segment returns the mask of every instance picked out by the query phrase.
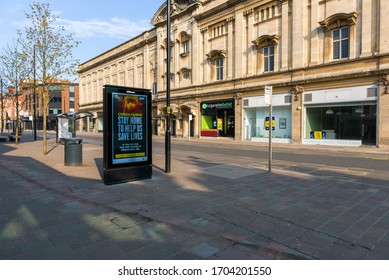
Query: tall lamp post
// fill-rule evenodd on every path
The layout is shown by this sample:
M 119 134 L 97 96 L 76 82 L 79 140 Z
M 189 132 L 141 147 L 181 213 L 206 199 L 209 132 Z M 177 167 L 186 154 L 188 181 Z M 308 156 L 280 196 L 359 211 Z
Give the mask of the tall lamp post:
M 167 56 L 166 63 L 167 61 L 166 92 L 166 122 L 165 145 L 165 173 L 171 173 L 171 140 L 170 117 L 170 83 L 171 75 L 170 70 L 171 48 L 171 10 L 171 0 L 167 0 L 167 45 L 166 43 L 167 51 Z
M 37 140 L 36 121 L 36 102 L 37 104 L 36 95 L 36 45 L 34 45 L 33 50 L 33 62 L 34 66 L 33 73 L 34 77 L 33 94 L 33 123 L 34 137 L 34 141 Z
M 3 82 L 2 78 L 0 78 L 1 86 L 1 93 L 0 91 L 1 97 L 1 133 L 3 133 L 4 127 L 4 121 L 3 117 L 4 111 L 4 107 L 3 98 L 4 100 L 3 91 Z

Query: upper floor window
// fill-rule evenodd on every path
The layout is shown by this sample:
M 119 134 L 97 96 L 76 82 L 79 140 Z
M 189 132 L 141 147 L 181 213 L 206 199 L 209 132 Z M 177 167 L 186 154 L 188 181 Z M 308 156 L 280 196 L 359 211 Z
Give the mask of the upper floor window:
M 261 72 L 271 72 L 275 70 L 276 61 L 276 57 L 277 47 L 279 41 L 279 37 L 276 35 L 262 35 L 252 42 L 257 49 L 258 51 L 258 71 Z
M 269 72 L 274 71 L 274 45 L 266 47 L 263 48 L 264 56 L 264 72 Z
M 223 80 L 223 59 L 222 57 L 218 57 L 220 58 L 216 59 L 215 63 L 216 69 L 216 80 L 218 81 Z
M 187 68 L 183 68 L 177 72 L 178 76 L 179 76 L 180 80 L 183 79 L 189 79 L 190 77 L 190 72 L 191 70 Z
M 184 31 L 182 31 L 179 35 L 177 39 L 177 43 L 179 43 L 181 47 L 181 51 L 180 56 L 183 57 L 187 56 L 190 50 L 190 41 L 191 35 L 187 33 Z
M 226 51 L 220 50 L 213 50 L 207 54 L 208 59 L 211 61 L 212 77 L 213 80 L 219 81 L 224 79 L 224 70 L 225 72 L 224 65 L 224 61 L 226 57 Z
M 167 51 L 167 46 L 168 44 L 167 39 L 164 39 L 164 40 L 161 46 L 164 52 L 165 61 L 165 63 L 167 59 L 165 58 L 168 56 Z M 172 40 L 170 43 L 170 61 L 173 57 L 174 49 L 174 43 Z
M 325 37 L 324 45 L 332 46 L 332 51 L 330 47 L 324 49 L 324 61 L 336 60 L 355 57 L 354 45 L 356 40 L 355 33 L 355 26 L 359 15 L 355 12 L 349 13 L 341 13 L 333 14 L 318 23 L 322 26 Z
M 348 58 L 349 56 L 349 26 L 341 28 L 332 30 L 333 50 L 333 59 L 339 59 Z
M 186 41 L 182 42 L 182 53 L 186 53 L 189 52 L 189 41 Z

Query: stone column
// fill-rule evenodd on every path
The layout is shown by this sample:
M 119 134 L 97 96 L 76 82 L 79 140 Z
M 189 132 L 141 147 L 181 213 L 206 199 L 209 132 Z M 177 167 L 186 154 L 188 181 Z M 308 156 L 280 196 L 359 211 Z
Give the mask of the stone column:
M 372 52 L 372 41 L 373 37 L 372 30 L 372 0 L 363 0 L 362 3 L 362 15 L 360 18 L 362 21 L 362 28 L 361 49 L 361 57 L 371 56 Z
M 388 30 L 389 22 L 389 2 L 386 0 L 378 0 L 379 2 L 379 45 L 379 50 L 380 54 L 389 52 L 389 34 Z
M 254 38 L 254 11 L 255 10 L 251 9 L 244 12 L 246 19 L 247 26 L 245 31 L 247 32 L 247 36 L 245 44 L 246 46 L 246 56 L 245 54 L 247 61 L 247 70 L 245 74 L 245 76 L 252 76 L 255 72 L 255 67 L 254 69 L 255 61 L 254 57 L 255 49 L 251 42 L 257 38 Z
M 235 65 L 234 60 L 234 51 L 235 53 L 234 46 L 234 17 L 230 17 L 232 18 L 227 19 L 227 29 L 228 33 L 227 42 L 227 59 L 226 64 L 227 62 L 227 79 L 233 79 L 234 77 L 234 69 Z
M 305 66 L 306 58 L 305 43 L 304 24 L 305 14 L 304 12 L 306 8 L 304 4 L 306 2 L 302 0 L 298 1 L 292 1 L 292 16 L 293 22 L 292 43 L 292 48 L 291 52 L 289 52 L 292 56 L 292 66 L 295 70 L 295 68 L 300 68 Z
M 204 28 L 201 30 L 203 39 L 202 48 L 203 52 L 200 56 L 200 60 L 202 67 L 202 72 L 201 70 L 202 75 L 198 78 L 200 78 L 200 83 L 206 83 L 210 82 L 211 67 L 210 63 L 208 59 L 206 59 L 206 54 L 210 53 L 208 40 L 209 36 L 209 32 L 208 28 Z
M 235 108 L 234 123 L 235 135 L 234 139 L 237 140 L 243 140 L 242 120 L 243 110 L 243 104 L 242 93 L 237 93 L 234 98 L 235 100 Z
M 283 0 L 282 3 L 282 15 L 281 20 L 282 22 L 281 27 L 282 25 L 281 32 L 282 32 L 281 39 L 281 70 L 288 70 L 290 65 L 289 64 L 289 5 L 288 0 Z
M 309 30 L 311 34 L 310 37 L 311 42 L 310 51 L 310 65 L 315 65 L 319 63 L 319 33 L 320 27 L 318 23 L 319 21 L 318 15 L 319 11 L 318 2 L 320 0 L 312 0 L 311 3 L 311 30 Z
M 379 112 L 378 123 L 378 135 L 377 135 L 379 147 L 389 147 L 389 126 L 387 125 L 389 122 L 389 75 L 383 75 L 380 79 L 378 90 L 379 99 L 377 111 Z
M 246 39 L 244 27 L 244 22 L 243 13 L 236 13 L 235 22 L 235 33 L 234 31 L 235 38 L 235 55 L 234 53 L 235 58 L 234 73 L 235 73 L 234 78 L 238 78 L 243 77 L 243 73 L 245 73 L 246 66 L 246 62 L 244 58 L 244 52 L 246 51 L 244 48 Z
M 300 86 L 295 86 L 291 89 L 292 97 L 292 103 L 291 107 L 292 113 L 291 111 L 292 119 L 292 142 L 295 143 L 302 143 L 303 133 L 303 96 L 304 88 Z

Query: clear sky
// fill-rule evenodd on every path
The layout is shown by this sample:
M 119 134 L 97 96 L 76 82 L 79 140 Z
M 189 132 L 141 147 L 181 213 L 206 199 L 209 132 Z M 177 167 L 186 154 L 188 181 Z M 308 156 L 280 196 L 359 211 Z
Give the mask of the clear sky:
M 17 30 L 19 29 L 24 32 L 26 21 L 25 12 L 30 12 L 30 5 L 34 2 L 42 2 L 49 3 L 51 9 L 60 18 L 56 23 L 65 27 L 66 31 L 75 33 L 75 39 L 82 42 L 73 53 L 75 58 L 79 59 L 81 63 L 86 61 L 138 35 L 152 27 L 150 23 L 151 19 L 159 8 L 166 1 L 162 0 L 64 0 L 48 0 L 44 1 L 22 0 L 0 0 L 0 50 L 4 49 L 8 43 L 12 43 L 13 40 L 17 38 Z

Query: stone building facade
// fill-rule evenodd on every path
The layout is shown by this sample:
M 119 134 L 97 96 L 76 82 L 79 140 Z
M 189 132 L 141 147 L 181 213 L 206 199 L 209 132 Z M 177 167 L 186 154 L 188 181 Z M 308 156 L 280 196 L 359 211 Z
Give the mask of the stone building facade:
M 268 106 L 265 101 L 264 86 L 272 86 L 273 134 L 274 140 L 279 142 L 332 145 L 367 145 L 380 146 L 389 145 L 389 32 L 385 31 L 389 24 L 389 2 L 383 0 L 176 0 L 172 4 L 171 31 L 171 57 L 167 59 L 166 3 L 160 7 L 152 19 L 153 28 L 134 38 L 82 64 L 79 69 L 80 85 L 80 110 L 95 112 L 95 119 L 86 120 L 94 123 L 95 130 L 102 130 L 102 89 L 104 84 L 118 85 L 154 89 L 153 104 L 153 130 L 155 134 L 164 134 L 166 117 L 166 85 L 167 79 L 166 64 L 171 62 L 171 121 L 172 135 L 178 137 L 231 137 L 237 140 L 258 141 L 267 141 L 269 125 Z

